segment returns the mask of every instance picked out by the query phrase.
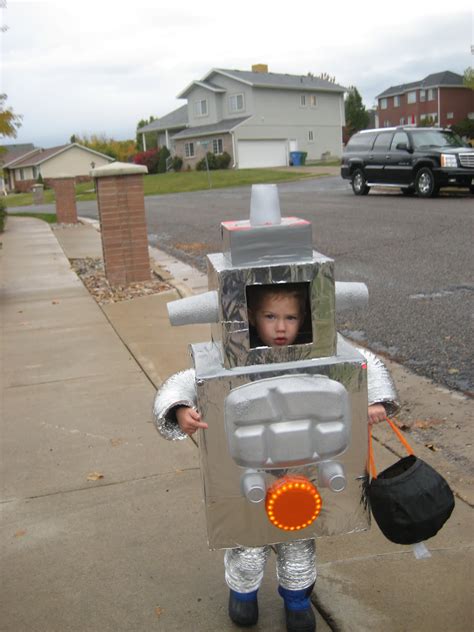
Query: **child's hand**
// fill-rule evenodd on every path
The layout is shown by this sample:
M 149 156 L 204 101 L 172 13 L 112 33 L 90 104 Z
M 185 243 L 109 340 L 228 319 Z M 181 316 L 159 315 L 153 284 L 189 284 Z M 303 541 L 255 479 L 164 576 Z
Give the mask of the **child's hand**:
M 176 413 L 177 422 L 181 430 L 190 436 L 194 434 L 199 428 L 207 429 L 208 425 L 201 421 L 200 413 L 195 409 L 185 406 L 177 408 Z
M 387 414 L 385 408 L 382 404 L 372 404 L 374 405 L 369 405 L 368 410 L 368 417 L 369 427 L 386 419 Z

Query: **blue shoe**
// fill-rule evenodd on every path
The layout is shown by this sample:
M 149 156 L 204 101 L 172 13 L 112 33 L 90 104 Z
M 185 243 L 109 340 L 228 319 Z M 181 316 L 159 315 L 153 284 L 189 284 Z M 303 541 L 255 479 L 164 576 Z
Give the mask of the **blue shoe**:
M 284 600 L 285 608 L 287 632 L 316 632 L 316 621 L 314 612 L 310 601 L 310 597 L 314 584 L 309 587 L 301 590 L 289 590 L 279 586 L 278 591 Z
M 250 593 L 240 593 L 230 589 L 228 612 L 230 619 L 237 625 L 241 627 L 249 627 L 254 625 L 257 623 L 259 614 L 258 610 L 257 591 L 254 591 Z

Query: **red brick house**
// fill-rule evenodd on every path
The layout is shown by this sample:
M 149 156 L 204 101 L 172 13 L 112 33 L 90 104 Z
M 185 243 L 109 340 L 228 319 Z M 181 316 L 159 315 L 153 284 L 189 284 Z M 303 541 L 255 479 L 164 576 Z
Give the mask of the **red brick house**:
M 411 124 L 418 125 L 428 117 L 432 118 L 436 124 L 442 127 L 449 127 L 466 118 L 474 118 L 474 91 L 463 85 L 463 76 L 450 71 L 431 74 L 421 80 L 388 88 L 377 96 L 377 127 L 386 127 Z

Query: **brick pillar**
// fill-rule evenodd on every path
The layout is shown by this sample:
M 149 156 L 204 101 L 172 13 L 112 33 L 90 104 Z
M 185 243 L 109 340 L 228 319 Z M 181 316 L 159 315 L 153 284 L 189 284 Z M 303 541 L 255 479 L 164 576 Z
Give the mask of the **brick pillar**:
M 75 181 L 74 177 L 54 178 L 51 183 L 55 192 L 56 204 L 56 213 L 58 223 L 77 223 L 77 212 L 75 196 Z
M 89 172 L 96 180 L 100 224 L 105 273 L 110 285 L 126 285 L 134 282 L 145 281 L 151 278 L 144 200 L 143 175 L 148 170 L 145 166 L 116 162 Z

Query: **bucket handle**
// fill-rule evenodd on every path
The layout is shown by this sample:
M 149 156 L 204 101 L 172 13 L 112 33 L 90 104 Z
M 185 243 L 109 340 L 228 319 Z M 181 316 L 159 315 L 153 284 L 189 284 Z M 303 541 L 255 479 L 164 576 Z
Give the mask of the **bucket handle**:
M 408 442 L 399 429 L 393 421 L 387 417 L 384 418 L 389 424 L 399 440 L 405 448 L 409 455 L 414 455 L 414 452 Z M 377 474 L 375 464 L 373 453 L 372 434 L 372 428 L 373 427 L 369 426 L 369 443 L 368 456 L 370 476 L 374 479 L 377 478 Z

